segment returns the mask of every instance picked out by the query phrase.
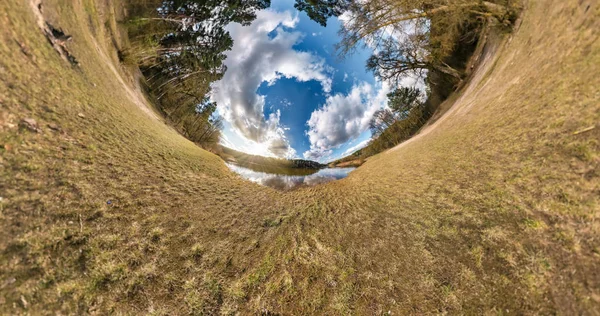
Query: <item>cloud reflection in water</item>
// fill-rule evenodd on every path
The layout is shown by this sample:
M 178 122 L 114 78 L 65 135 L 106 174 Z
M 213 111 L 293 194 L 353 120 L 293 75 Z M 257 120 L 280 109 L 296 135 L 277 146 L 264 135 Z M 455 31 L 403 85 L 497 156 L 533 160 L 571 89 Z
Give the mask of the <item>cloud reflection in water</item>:
M 261 172 L 256 171 L 229 163 L 225 163 L 229 168 L 246 179 L 259 184 L 277 189 L 286 191 L 305 186 L 311 186 L 347 177 L 349 173 L 356 168 L 328 168 L 322 169 L 315 173 L 307 176 L 289 175 L 277 174 Z

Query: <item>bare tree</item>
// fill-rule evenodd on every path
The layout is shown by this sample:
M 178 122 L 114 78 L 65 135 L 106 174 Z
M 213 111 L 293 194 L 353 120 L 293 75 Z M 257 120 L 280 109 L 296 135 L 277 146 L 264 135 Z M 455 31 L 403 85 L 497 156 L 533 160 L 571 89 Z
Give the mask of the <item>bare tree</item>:
M 385 108 L 376 111 L 373 116 L 369 124 L 369 127 L 373 136 L 377 137 L 383 134 L 383 132 L 398 120 L 397 116 L 389 109 Z
M 461 73 L 443 61 L 453 52 L 460 36 L 464 35 L 466 25 L 481 24 L 492 22 L 510 23 L 510 19 L 514 16 L 508 0 L 388 0 L 296 0 L 296 7 L 308 13 L 310 17 L 322 24 L 330 15 L 340 16 L 343 23 L 340 32 L 342 39 L 338 46 L 340 57 L 350 53 L 360 45 L 370 46 L 376 52 L 369 61 L 368 68 L 384 79 L 396 80 L 407 75 L 423 75 L 428 71 L 436 71 L 455 78 L 461 78 Z M 340 8 L 345 8 L 342 14 Z

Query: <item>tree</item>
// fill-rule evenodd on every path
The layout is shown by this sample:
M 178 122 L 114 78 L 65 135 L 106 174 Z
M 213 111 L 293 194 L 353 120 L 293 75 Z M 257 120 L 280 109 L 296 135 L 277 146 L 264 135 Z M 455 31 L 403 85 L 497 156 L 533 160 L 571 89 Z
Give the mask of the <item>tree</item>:
M 390 109 L 384 108 L 385 109 L 380 109 L 375 112 L 369 124 L 369 127 L 373 136 L 377 137 L 383 134 L 384 131 L 397 121 L 397 117 Z
M 179 68 L 168 67 L 179 75 L 184 75 L 195 72 L 199 68 L 211 71 L 222 71 L 222 64 L 225 58 L 224 52 L 232 48 L 233 41 L 230 35 L 225 29 L 228 24 L 234 22 L 246 25 L 250 24 L 256 17 L 256 11 L 267 8 L 270 4 L 270 0 L 180 0 L 176 1 L 163 1 L 158 10 L 159 17 L 151 19 L 172 25 L 159 41 L 160 45 L 159 56 L 180 66 Z M 181 68 L 188 68 L 188 71 L 181 71 Z
M 377 52 L 369 60 L 368 68 L 383 79 L 397 80 L 403 76 L 415 74 L 422 75 L 428 71 L 435 71 L 460 80 L 462 74 L 444 61 L 452 53 L 459 38 L 466 30 L 466 25 L 477 24 L 482 25 L 490 20 L 504 20 L 507 10 L 505 6 L 486 1 L 474 0 L 455 0 L 450 2 L 441 0 L 399 0 L 395 1 L 379 0 L 353 2 L 350 8 L 351 12 L 341 31 L 343 38 L 339 46 L 341 55 L 350 52 L 359 44 L 369 45 Z
M 141 9 L 132 12 L 143 12 L 144 16 L 139 16 L 130 22 L 132 38 L 136 44 L 138 63 L 147 80 L 150 90 L 159 102 L 160 108 L 172 125 L 192 141 L 203 144 L 218 142 L 223 119 L 215 114 L 216 104 L 210 101 L 207 95 L 210 91 L 210 84 L 222 77 L 227 69 L 224 63 L 226 57 L 225 52 L 231 49 L 233 41 L 225 27 L 232 22 L 248 25 L 255 19 L 257 10 L 268 8 L 271 0 L 153 0 L 149 0 L 155 4 L 155 10 L 149 11 L 145 3 Z M 155 12 L 150 17 L 149 12 Z
M 344 24 L 341 29 L 342 40 L 337 47 L 342 56 L 353 51 L 359 45 L 367 45 L 376 52 L 369 61 L 368 68 L 381 78 L 397 80 L 401 77 L 413 74 L 423 75 L 428 71 L 436 71 L 460 80 L 461 73 L 444 62 L 452 52 L 460 36 L 464 35 L 467 25 L 491 23 L 496 22 L 507 24 L 515 17 L 508 0 L 492 0 L 488 1 L 478 0 L 370 0 L 366 1 L 352 0 L 342 1 L 343 5 L 339 5 L 338 1 L 296 0 L 296 7 L 308 13 L 311 18 L 323 25 L 329 16 L 338 16 L 345 12 Z
M 223 118 L 215 113 L 217 106 L 215 102 L 210 102 L 209 98 L 206 98 L 203 105 L 199 106 L 197 109 L 196 116 L 204 119 L 199 122 L 204 122 L 204 124 L 197 124 L 196 128 L 190 138 L 194 141 L 202 144 L 209 143 L 215 143 L 219 141 L 220 136 L 220 132 L 223 127 Z
M 401 119 L 405 119 L 408 115 L 411 109 L 422 105 L 421 96 L 421 92 L 419 89 L 412 87 L 401 87 L 387 94 L 388 98 L 388 107 Z
M 169 1 L 162 1 L 156 11 L 158 15 L 154 17 L 144 17 L 137 19 L 149 23 L 162 25 L 162 33 L 153 32 L 149 36 L 156 39 L 157 46 L 154 54 L 146 54 L 141 64 L 142 68 L 152 68 L 155 76 L 169 78 L 165 80 L 159 80 L 161 88 L 165 82 L 185 80 L 190 77 L 208 73 L 213 74 L 222 74 L 226 70 L 222 63 L 226 57 L 224 52 L 231 49 L 233 41 L 229 33 L 224 29 L 228 24 L 234 22 L 249 25 L 256 17 L 256 11 L 267 8 L 270 4 L 270 0 L 173 0 Z
M 329 17 L 337 17 L 347 10 L 350 2 L 350 0 L 296 0 L 294 6 L 297 10 L 306 12 L 307 15 L 314 21 L 325 27 L 327 25 L 327 21 Z

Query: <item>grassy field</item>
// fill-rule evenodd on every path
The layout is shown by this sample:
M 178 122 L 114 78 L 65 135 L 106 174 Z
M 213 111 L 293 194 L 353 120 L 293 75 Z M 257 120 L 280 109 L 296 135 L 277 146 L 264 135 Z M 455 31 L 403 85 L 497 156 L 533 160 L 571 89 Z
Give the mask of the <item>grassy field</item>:
M 74 37 L 66 46 L 81 65 L 71 67 L 48 43 L 36 23 L 35 7 L 27 0 L 0 1 L 0 300 L 0 314 L 305 314 L 341 315 L 346 314 L 600 314 L 600 89 L 600 4 L 596 1 L 528 1 L 516 33 L 508 36 L 461 92 L 451 110 L 411 141 L 371 158 L 345 180 L 285 193 L 244 181 L 229 171 L 220 158 L 190 143 L 162 122 L 143 98 L 132 70 L 119 66 L 116 48 L 128 44 L 117 22 L 125 15 L 118 0 L 44 0 L 43 18 Z M 21 123 L 31 117 L 36 124 Z

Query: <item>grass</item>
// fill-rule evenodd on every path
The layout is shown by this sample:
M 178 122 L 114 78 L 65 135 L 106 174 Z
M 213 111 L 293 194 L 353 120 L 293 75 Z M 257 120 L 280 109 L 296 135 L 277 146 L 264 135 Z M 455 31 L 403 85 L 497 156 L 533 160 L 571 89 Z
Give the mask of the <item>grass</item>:
M 88 1 L 45 0 L 44 16 L 74 38 L 67 46 L 82 65 L 74 68 L 60 58 L 34 26 L 32 10 L 21 1 L 0 1 L 0 32 L 0 211 L 0 314 L 258 314 L 444 314 L 594 314 L 600 307 L 598 192 L 599 128 L 575 134 L 600 122 L 597 88 L 600 84 L 599 6 L 586 2 L 530 1 L 519 29 L 503 43 L 483 86 L 475 79 L 430 132 L 396 148 L 372 157 L 346 179 L 286 193 L 246 182 L 230 172 L 219 158 L 197 147 L 140 107 L 145 101 L 137 91 L 135 77 L 117 63 L 117 54 L 103 22 L 90 30 L 88 12 L 119 12 L 119 1 L 95 1 L 95 11 L 90 11 Z M 37 133 L 18 127 L 22 118 L 34 118 L 42 131 Z M 112 62 L 123 80 L 118 80 L 106 61 Z M 54 123 L 60 131 L 47 127 Z

